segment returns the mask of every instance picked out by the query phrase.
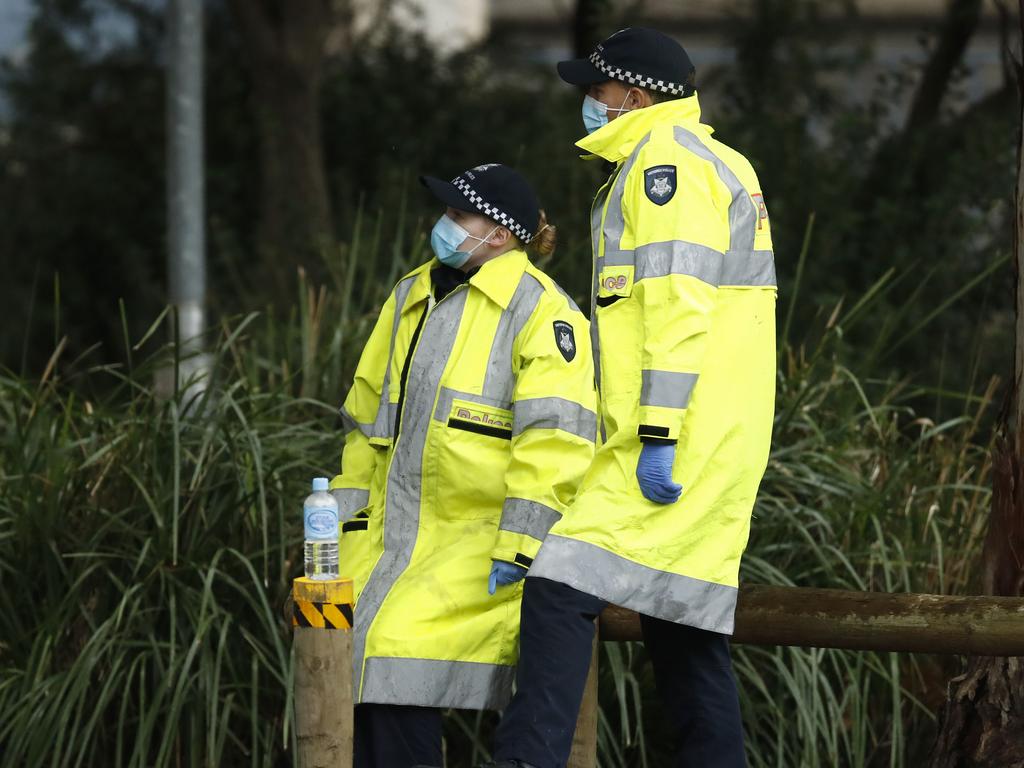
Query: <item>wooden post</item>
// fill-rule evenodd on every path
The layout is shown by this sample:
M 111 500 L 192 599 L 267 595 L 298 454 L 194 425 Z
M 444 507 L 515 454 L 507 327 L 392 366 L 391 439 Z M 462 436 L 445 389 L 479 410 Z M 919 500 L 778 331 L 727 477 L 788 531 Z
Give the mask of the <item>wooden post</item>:
M 600 628 L 596 627 L 595 632 L 590 667 L 578 717 L 571 754 L 566 768 L 597 768 L 597 738 L 599 711 L 598 702 L 599 636 Z
M 293 586 L 293 625 L 295 660 L 294 682 L 295 722 L 298 751 L 298 768 L 351 768 L 353 756 L 352 642 L 353 594 L 351 578 L 326 581 L 311 580 L 303 577 L 295 580 Z

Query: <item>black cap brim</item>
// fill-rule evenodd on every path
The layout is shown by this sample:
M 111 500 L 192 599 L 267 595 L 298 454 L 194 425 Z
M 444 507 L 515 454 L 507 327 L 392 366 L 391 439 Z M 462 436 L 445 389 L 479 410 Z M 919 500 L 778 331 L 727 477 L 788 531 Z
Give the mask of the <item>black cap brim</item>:
M 606 74 L 602 72 L 587 58 L 562 61 L 557 63 L 557 70 L 559 75 L 564 81 L 573 85 L 581 86 L 604 82 L 610 79 Z
M 473 212 L 475 208 L 468 198 L 452 183 L 435 177 L 423 175 L 419 177 L 421 183 L 437 198 L 447 206 L 464 211 Z

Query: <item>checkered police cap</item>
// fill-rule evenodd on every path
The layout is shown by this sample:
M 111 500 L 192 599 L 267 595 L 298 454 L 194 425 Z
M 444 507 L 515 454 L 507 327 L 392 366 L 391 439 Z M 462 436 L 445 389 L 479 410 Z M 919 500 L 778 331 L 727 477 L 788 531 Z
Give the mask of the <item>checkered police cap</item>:
M 531 242 L 539 223 L 540 215 L 540 204 L 531 186 L 522 175 L 505 165 L 492 163 L 477 166 L 460 174 L 449 182 L 431 176 L 421 176 L 420 180 L 443 203 L 459 210 L 482 213 L 496 223 L 507 228 L 524 244 Z
M 693 93 L 693 87 L 687 84 L 695 69 L 686 51 L 674 39 L 654 30 L 637 27 L 631 27 L 617 32 L 601 43 L 588 58 L 558 62 L 557 68 L 562 79 L 571 84 L 585 86 L 613 79 L 648 89 L 685 97 Z

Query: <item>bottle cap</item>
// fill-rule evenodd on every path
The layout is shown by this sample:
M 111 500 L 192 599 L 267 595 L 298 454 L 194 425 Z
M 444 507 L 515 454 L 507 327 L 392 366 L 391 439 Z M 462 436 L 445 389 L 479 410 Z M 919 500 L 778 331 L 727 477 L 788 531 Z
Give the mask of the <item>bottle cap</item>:
M 312 482 L 312 490 L 315 492 L 323 491 L 327 491 L 329 486 L 329 482 L 328 478 L 322 477 L 315 477 Z

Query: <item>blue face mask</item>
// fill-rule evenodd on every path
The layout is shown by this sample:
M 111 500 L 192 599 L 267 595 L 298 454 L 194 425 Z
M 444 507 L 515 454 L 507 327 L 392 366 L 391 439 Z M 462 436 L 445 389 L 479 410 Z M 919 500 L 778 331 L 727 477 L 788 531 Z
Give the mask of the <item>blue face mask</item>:
M 496 225 L 483 239 L 470 234 L 446 214 L 443 214 L 435 224 L 431 233 L 431 246 L 438 259 L 441 263 L 454 268 L 461 268 L 469 259 L 475 250 L 497 230 Z M 479 241 L 470 251 L 459 251 L 459 246 L 468 238 Z
M 626 112 L 631 111 L 622 108 L 628 99 L 629 95 L 627 91 L 627 95 L 619 109 L 613 109 L 599 100 L 595 99 L 589 95 L 585 96 L 582 107 L 582 117 L 585 128 L 588 134 L 592 133 L 605 125 L 609 122 L 607 113 L 610 111 L 619 112 Z

